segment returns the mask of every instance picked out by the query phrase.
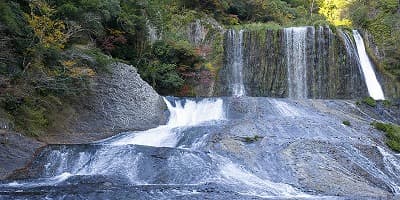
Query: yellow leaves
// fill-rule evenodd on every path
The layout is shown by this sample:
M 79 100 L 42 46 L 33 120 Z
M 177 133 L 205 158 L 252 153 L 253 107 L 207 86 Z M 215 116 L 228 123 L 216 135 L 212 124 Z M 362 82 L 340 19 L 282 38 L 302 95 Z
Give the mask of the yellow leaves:
M 116 36 L 118 36 L 116 37 L 121 36 L 125 34 L 125 32 L 120 30 L 114 29 L 107 29 L 110 34 L 111 35 Z
M 76 61 L 74 60 L 65 60 L 67 61 L 62 61 L 62 65 L 67 68 L 69 69 L 73 67 L 75 64 L 76 66 Z
M 26 15 L 29 25 L 33 30 L 36 36 L 44 47 L 49 48 L 49 47 L 64 48 L 64 44 L 68 41 L 65 32 L 66 27 L 63 21 L 59 20 L 54 20 L 50 18 L 54 13 L 54 9 L 50 7 L 47 3 L 39 0 L 31 1 L 30 5 L 31 11 L 30 15 Z M 35 14 L 40 12 L 40 15 Z
M 76 78 L 83 77 L 81 76 L 93 77 L 96 75 L 95 71 L 92 69 L 91 69 L 84 65 L 85 66 L 79 66 L 77 62 L 74 60 L 64 60 L 66 61 L 62 61 L 62 65 L 70 72 L 70 76 Z
M 325 16 L 329 22 L 330 22 L 336 26 L 351 26 L 351 22 L 347 17 L 346 15 L 348 11 L 346 10 L 352 2 L 352 0 L 323 0 L 321 3 L 319 11 L 320 14 Z

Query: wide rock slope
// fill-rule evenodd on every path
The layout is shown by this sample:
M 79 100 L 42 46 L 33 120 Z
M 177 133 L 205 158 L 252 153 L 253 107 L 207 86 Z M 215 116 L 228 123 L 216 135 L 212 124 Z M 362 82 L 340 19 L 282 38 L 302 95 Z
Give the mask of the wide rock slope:
M 96 199 L 102 198 L 141 199 L 260 199 L 264 198 L 281 199 L 397 199 L 400 191 L 400 156 L 386 147 L 384 134 L 371 126 L 370 122 L 378 120 L 352 101 L 338 100 L 299 100 L 244 97 L 242 98 L 224 98 L 225 119 L 221 121 L 205 123 L 191 127 L 179 127 L 171 130 L 176 134 L 167 140 L 176 138 L 177 142 L 175 146 L 157 147 L 126 144 L 113 145 L 107 142 L 81 145 L 51 145 L 44 149 L 35 159 L 27 170 L 14 177 L 26 179 L 18 182 L 4 182 L 0 187 L 0 195 L 5 198 L 28 197 L 32 199 L 49 198 Z M 378 118 L 382 120 L 400 118 L 395 113 L 383 113 Z M 343 120 L 348 120 L 351 126 L 343 125 Z

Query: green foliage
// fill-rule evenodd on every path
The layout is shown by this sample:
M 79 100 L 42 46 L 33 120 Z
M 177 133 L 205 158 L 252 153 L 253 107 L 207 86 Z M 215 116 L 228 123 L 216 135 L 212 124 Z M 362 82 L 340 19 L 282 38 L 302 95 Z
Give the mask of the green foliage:
M 183 85 L 184 81 L 179 75 L 176 70 L 176 66 L 175 64 L 171 64 L 161 63 L 156 61 L 151 63 L 150 63 L 144 67 L 139 68 L 142 78 L 148 82 L 155 88 L 163 94 L 167 94 L 171 91 L 175 90 Z
M 342 122 L 342 124 L 347 126 L 351 126 L 351 125 L 350 121 L 346 120 Z
M 33 105 L 24 104 L 18 108 L 16 112 L 18 113 L 15 117 L 15 121 L 17 129 L 18 130 L 27 133 L 32 136 L 38 136 L 44 133 L 44 129 L 48 126 L 48 121 L 45 116 L 45 110 L 42 108 Z
M 274 22 L 269 22 L 267 23 L 255 23 L 239 25 L 233 26 L 232 28 L 240 30 L 241 29 L 243 29 L 251 31 L 257 31 L 262 30 L 260 31 L 271 30 L 278 30 L 284 28 L 284 27 L 279 24 L 278 24 Z
M 385 57 L 381 58 L 377 58 L 378 67 L 380 67 L 380 70 L 389 73 L 400 81 L 400 45 L 398 45 L 400 42 L 400 19 L 399 4 L 397 0 L 382 0 L 384 1 L 376 0 L 367 1 L 361 0 L 355 0 L 350 6 L 349 10 L 352 10 L 350 17 L 354 25 L 362 28 L 368 31 L 373 37 L 373 41 L 379 49 L 379 53 Z
M 17 33 L 22 34 L 23 24 L 24 20 L 20 13 L 22 13 L 19 9 L 18 3 L 2 1 L 0 3 L 0 14 L 1 12 L 0 18 L 0 22 L 4 24 L 9 31 L 13 33 Z
M 100 50 L 96 48 L 91 48 L 93 49 L 87 49 L 83 51 L 84 53 L 88 55 L 92 58 L 94 59 L 95 63 L 89 65 L 93 66 L 96 71 L 101 72 L 110 72 L 111 70 L 110 68 L 111 64 L 115 62 L 115 60 L 101 52 Z
M 392 106 L 392 102 L 389 100 L 383 100 L 382 102 L 385 107 L 391 107 Z
M 367 97 L 362 100 L 363 103 L 372 107 L 376 107 L 377 103 L 376 100 L 375 100 L 371 97 Z
M 378 130 L 382 131 L 386 133 L 386 137 L 387 139 L 386 143 L 391 149 L 395 151 L 400 152 L 400 126 L 392 124 L 383 123 L 379 122 L 373 122 L 372 125 Z
M 79 12 L 81 11 L 77 6 L 72 3 L 66 3 L 58 7 L 57 8 L 57 15 L 61 17 L 67 17 L 71 19 L 77 19 L 79 16 Z
M 44 131 L 48 124 L 48 120 L 46 119 L 45 112 L 45 108 L 41 107 L 39 103 L 31 98 L 17 98 L 12 95 L 8 94 L 2 98 L 0 96 L 0 102 L 1 107 L 13 116 L 15 124 L 17 130 L 27 134 L 31 136 L 37 136 L 41 135 Z

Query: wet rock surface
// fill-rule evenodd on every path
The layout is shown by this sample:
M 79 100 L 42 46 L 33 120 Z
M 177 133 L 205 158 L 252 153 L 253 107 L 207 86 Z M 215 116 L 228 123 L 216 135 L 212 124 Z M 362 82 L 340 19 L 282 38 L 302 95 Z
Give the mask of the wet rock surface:
M 29 138 L 20 134 L 6 130 L 0 130 L 0 180 L 7 178 L 14 170 L 20 169 L 26 166 L 31 160 L 37 148 L 44 145 L 44 144 L 37 141 L 35 139 Z
M 25 198 L 30 199 L 50 198 L 59 199 L 96 199 L 100 198 L 137 199 L 259 199 L 263 198 L 276 199 L 398 199 L 400 180 L 400 157 L 385 146 L 383 133 L 372 128 L 369 123 L 376 118 L 369 116 L 352 101 L 338 100 L 297 100 L 242 97 L 244 98 L 224 98 L 224 109 L 227 120 L 203 123 L 193 127 L 180 128 L 175 131 L 178 141 L 176 147 L 155 147 L 135 145 L 112 145 L 105 143 L 74 145 L 51 145 L 44 149 L 35 159 L 25 173 L 19 176 L 25 180 L 9 180 L 0 185 L 0 197 L 11 199 Z M 342 125 L 343 119 L 351 122 L 350 126 Z

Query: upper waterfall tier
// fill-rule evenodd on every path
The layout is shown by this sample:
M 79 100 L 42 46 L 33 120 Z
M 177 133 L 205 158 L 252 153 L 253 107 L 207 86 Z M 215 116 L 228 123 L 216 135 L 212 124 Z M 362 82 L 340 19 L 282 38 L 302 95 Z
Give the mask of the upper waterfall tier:
M 235 80 L 235 76 L 239 76 L 232 60 L 240 59 L 242 82 L 246 91 L 246 96 L 257 96 L 303 98 L 336 99 L 347 99 L 358 98 L 364 96 L 368 96 L 368 92 L 359 62 L 357 53 L 349 53 L 355 51 L 354 47 L 345 44 L 345 39 L 342 34 L 338 34 L 327 27 L 322 26 L 317 28 L 311 27 L 301 27 L 281 29 L 253 30 L 244 30 L 242 34 L 241 48 L 242 48 L 240 56 L 233 54 L 234 50 L 232 43 L 232 31 L 228 31 L 225 36 L 225 52 L 224 65 L 219 73 L 215 94 L 223 96 L 232 95 L 231 88 L 232 80 Z

